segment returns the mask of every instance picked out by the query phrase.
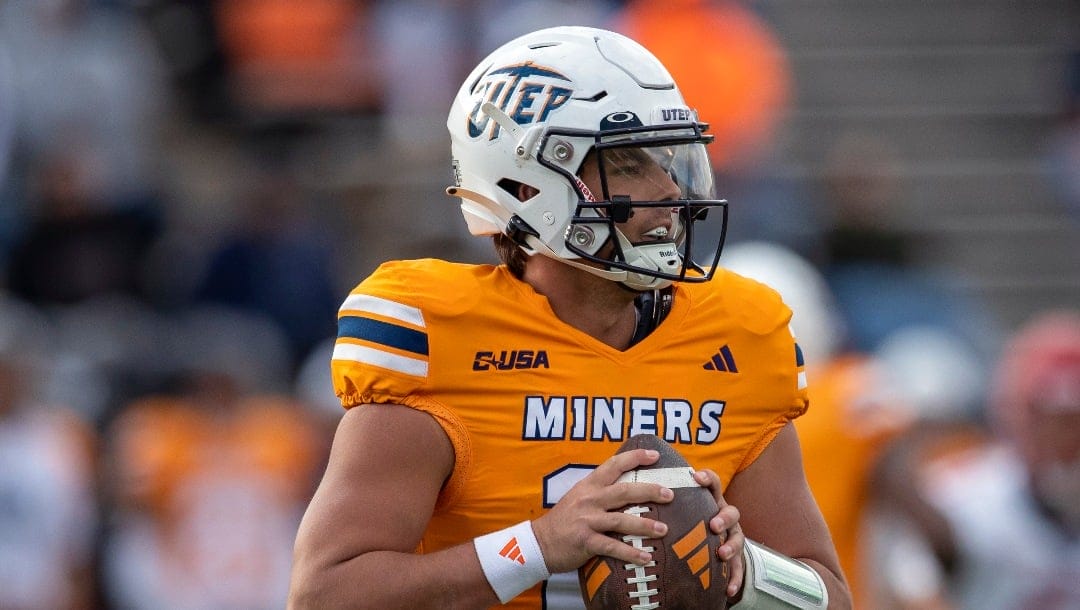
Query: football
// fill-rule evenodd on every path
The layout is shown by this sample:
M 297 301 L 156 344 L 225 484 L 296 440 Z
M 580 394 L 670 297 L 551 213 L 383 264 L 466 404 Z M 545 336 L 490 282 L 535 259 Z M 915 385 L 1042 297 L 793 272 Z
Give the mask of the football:
M 668 533 L 660 539 L 629 536 L 619 536 L 624 542 L 645 548 L 653 554 L 653 561 L 644 565 L 629 564 L 609 557 L 594 557 L 578 570 L 579 584 L 587 610 L 634 610 L 643 608 L 724 610 L 727 606 L 727 566 L 716 554 L 722 538 L 709 530 L 708 523 L 719 509 L 709 489 L 696 485 L 692 478 L 693 469 L 679 452 L 656 435 L 639 435 L 630 438 L 619 448 L 618 453 L 640 448 L 657 450 L 661 455 L 656 463 L 624 473 L 619 481 L 657 482 L 673 489 L 675 498 L 668 504 L 648 503 L 624 507 L 623 512 L 656 519 L 668 525 Z

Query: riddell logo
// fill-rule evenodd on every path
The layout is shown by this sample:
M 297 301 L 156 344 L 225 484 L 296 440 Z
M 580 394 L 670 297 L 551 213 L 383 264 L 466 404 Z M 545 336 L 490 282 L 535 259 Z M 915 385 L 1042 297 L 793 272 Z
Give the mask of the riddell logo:
M 706 370 L 724 372 L 738 373 L 734 358 L 730 349 L 726 344 L 719 349 L 717 353 L 712 356 L 711 359 L 703 364 L 703 368 Z
M 505 558 L 520 564 L 521 565 L 525 565 L 526 561 L 516 538 L 517 537 L 512 537 L 503 548 L 499 551 L 499 555 Z

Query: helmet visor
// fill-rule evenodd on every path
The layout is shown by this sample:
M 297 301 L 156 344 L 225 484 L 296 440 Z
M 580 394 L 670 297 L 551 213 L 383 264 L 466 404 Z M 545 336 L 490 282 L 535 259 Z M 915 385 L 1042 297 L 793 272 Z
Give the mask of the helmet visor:
M 726 202 L 715 199 L 714 177 L 703 141 L 670 131 L 635 132 L 632 138 L 623 136 L 601 137 L 582 165 L 577 185 L 581 196 L 568 241 L 568 247 L 580 256 L 616 268 L 670 280 L 708 279 L 716 265 L 726 225 Z M 666 226 L 643 236 L 620 231 L 630 219 L 642 211 L 651 218 L 659 217 L 655 212 L 645 212 L 648 208 L 664 208 L 672 214 Z M 583 227 L 591 234 L 608 236 L 606 247 L 581 248 L 580 236 Z M 677 256 L 666 255 L 662 260 L 652 260 L 642 253 L 660 243 L 668 243 L 676 249 Z M 723 209 L 710 217 L 709 211 L 716 206 Z
M 596 150 L 600 165 L 600 174 L 605 186 L 604 199 L 611 199 L 610 195 L 627 194 L 612 191 L 610 184 L 615 183 L 625 185 L 629 179 L 651 182 L 655 191 L 667 189 L 671 183 L 680 190 L 675 199 L 698 200 L 715 200 L 715 188 L 713 174 L 704 144 L 698 142 L 650 145 L 616 145 L 598 146 Z

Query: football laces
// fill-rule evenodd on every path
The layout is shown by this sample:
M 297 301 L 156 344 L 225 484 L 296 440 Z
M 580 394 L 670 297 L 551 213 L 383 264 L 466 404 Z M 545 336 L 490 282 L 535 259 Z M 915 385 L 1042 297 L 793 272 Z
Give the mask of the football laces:
M 625 579 L 629 586 L 628 595 L 632 599 L 631 610 L 657 610 L 660 606 L 659 601 L 653 601 L 653 598 L 658 596 L 658 589 L 650 587 L 650 583 L 657 581 L 657 574 L 650 573 L 649 568 L 655 567 L 655 561 L 650 561 L 644 564 L 630 563 L 624 564 L 624 568 L 632 574 Z M 644 545 L 644 536 L 634 535 L 624 535 L 622 540 L 637 549 L 652 553 L 656 548 Z M 622 512 L 640 517 L 651 510 L 644 506 L 630 506 Z

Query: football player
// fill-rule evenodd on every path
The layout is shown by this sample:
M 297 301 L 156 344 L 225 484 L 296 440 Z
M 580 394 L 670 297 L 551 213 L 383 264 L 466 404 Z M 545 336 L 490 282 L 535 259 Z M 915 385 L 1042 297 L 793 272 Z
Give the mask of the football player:
M 1000 610 L 1012 608 L 1067 609 L 1080 607 L 1080 346 L 1080 309 L 1040 310 L 1014 330 L 1001 349 L 991 375 L 984 422 L 966 418 L 928 419 L 892 444 L 879 471 L 875 501 L 882 507 L 876 514 L 880 527 L 905 533 L 903 546 L 876 534 L 870 540 L 875 563 L 883 574 L 904 576 L 884 579 L 877 594 L 889 608 L 929 608 L 924 601 L 930 583 L 954 608 Z M 1026 542 L 1019 547 L 996 536 L 1001 516 L 1007 516 L 1009 532 Z
M 335 389 L 345 408 L 323 480 L 305 515 L 296 544 L 290 601 L 292 608 L 483 608 L 502 603 L 515 608 L 581 608 L 576 569 L 596 554 L 646 564 L 652 555 L 609 534 L 661 538 L 666 524 L 618 510 L 629 503 L 670 502 L 672 490 L 653 483 L 615 483 L 622 473 L 656 461 L 657 454 L 639 450 L 613 455 L 627 437 L 652 432 L 674 445 L 696 469 L 695 484 L 710 487 L 721 508 L 708 525 L 727 539 L 717 553 L 731 568 L 726 592 L 744 608 L 848 608 L 851 600 L 828 531 L 803 475 L 794 420 L 808 408 L 802 357 L 788 328 L 791 312 L 771 288 L 718 268 L 727 204 L 715 197 L 706 146 L 709 136 L 662 64 L 639 44 L 610 31 L 558 26 L 512 40 L 483 60 L 461 86 L 448 117 L 455 183 L 446 191 L 457 198 L 471 234 L 493 236 L 504 265 L 467 265 L 431 259 L 386 262 L 348 296 L 339 311 L 339 332 L 331 364 Z M 720 236 L 708 245 L 694 235 Z M 703 222 L 719 227 L 695 232 Z

